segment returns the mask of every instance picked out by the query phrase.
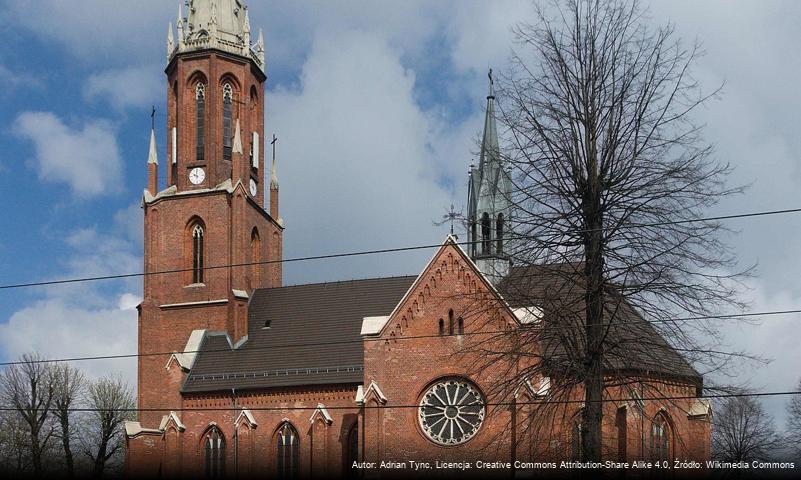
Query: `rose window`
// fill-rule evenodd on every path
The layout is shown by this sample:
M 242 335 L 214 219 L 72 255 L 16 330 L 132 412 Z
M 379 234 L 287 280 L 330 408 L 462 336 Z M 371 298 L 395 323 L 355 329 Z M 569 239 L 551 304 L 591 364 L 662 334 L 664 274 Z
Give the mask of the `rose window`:
M 419 422 L 422 429 L 429 438 L 440 445 L 456 445 L 466 442 L 476 434 L 483 421 L 485 413 L 485 403 L 481 394 L 475 386 L 463 379 L 453 378 L 440 381 L 432 386 L 423 396 L 419 408 Z

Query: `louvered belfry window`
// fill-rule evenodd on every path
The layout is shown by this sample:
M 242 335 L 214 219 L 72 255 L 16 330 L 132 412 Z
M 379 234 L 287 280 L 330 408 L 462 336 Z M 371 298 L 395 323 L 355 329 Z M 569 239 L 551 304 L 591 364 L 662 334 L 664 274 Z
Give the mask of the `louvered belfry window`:
M 226 160 L 231 160 L 232 156 L 232 138 L 233 134 L 232 129 L 232 104 L 233 90 L 230 83 L 226 83 L 223 88 L 223 158 Z
M 202 160 L 205 158 L 205 85 L 202 83 L 198 83 L 195 90 L 196 102 L 196 160 Z

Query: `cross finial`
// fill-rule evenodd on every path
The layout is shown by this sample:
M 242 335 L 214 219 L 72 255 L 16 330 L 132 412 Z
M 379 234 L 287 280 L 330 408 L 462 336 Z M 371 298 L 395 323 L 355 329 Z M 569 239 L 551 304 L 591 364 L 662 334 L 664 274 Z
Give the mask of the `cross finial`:
M 488 72 L 489 84 L 489 91 L 488 98 L 494 98 L 494 86 L 493 71 L 491 67 Z
M 156 110 L 154 105 L 152 106 L 151 115 L 151 129 L 154 130 L 155 130 L 155 118 Z

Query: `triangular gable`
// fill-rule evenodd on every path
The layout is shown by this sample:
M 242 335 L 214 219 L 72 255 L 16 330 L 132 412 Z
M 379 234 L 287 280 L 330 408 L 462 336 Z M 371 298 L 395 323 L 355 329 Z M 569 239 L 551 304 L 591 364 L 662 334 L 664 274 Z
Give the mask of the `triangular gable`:
M 388 400 L 387 399 L 383 392 L 375 381 L 371 381 L 366 392 L 361 384 L 357 389 L 356 402 L 360 406 L 365 404 L 368 400 L 372 399 L 376 400 L 378 404 L 386 404 Z
M 240 413 L 236 420 L 234 424 L 235 428 L 239 428 L 243 423 L 247 425 L 250 429 L 256 428 L 258 425 L 252 413 L 249 409 L 243 409 Z
M 166 431 L 169 426 L 174 426 L 179 432 L 183 432 L 185 430 L 185 426 L 178 417 L 175 411 L 171 411 L 168 415 L 165 415 L 162 419 L 160 423 L 159 430 L 163 432 Z
M 312 424 L 319 419 L 323 421 L 325 424 L 329 425 L 333 423 L 333 418 L 329 413 L 323 403 L 319 403 L 311 416 L 309 420 Z
M 173 353 L 169 358 L 164 368 L 168 370 L 173 362 L 176 362 L 182 370 L 187 371 L 191 370 L 197 355 L 201 347 L 206 331 L 205 329 L 200 329 L 196 330 L 193 330 L 188 340 L 183 353 Z
M 387 327 L 392 319 L 398 314 L 407 301 L 411 300 L 412 295 L 424 281 L 428 280 L 428 274 L 434 266 L 434 262 L 443 255 L 446 250 L 451 249 L 455 250 L 463 262 L 465 266 L 469 267 L 470 272 L 477 281 L 482 283 L 485 288 L 491 293 L 507 312 L 509 317 L 513 319 L 520 326 L 521 321 L 504 298 L 491 282 L 480 270 L 458 243 L 456 238 L 452 235 L 448 235 L 445 241 L 428 262 L 411 286 L 392 312 L 386 319 L 383 326 L 378 330 L 374 324 L 368 330 L 376 336 L 382 336 L 386 333 Z M 363 329 L 366 327 L 363 322 Z M 370 321 L 375 321 L 372 317 Z

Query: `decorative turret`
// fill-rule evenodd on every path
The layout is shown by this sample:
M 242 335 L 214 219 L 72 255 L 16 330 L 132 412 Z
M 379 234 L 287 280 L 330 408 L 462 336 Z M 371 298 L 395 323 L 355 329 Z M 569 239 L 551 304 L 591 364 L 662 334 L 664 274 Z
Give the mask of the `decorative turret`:
M 272 150 L 272 160 L 270 180 L 270 215 L 280 223 L 282 223 L 279 214 L 279 183 L 277 175 L 275 150 L 277 141 L 277 138 L 274 134 L 271 142 Z
M 263 56 L 256 55 L 251 49 L 251 29 L 247 7 L 242 0 L 188 0 L 189 11 L 186 18 L 182 18 L 182 14 L 179 6 L 178 35 L 178 45 L 171 55 L 181 52 L 209 49 L 216 49 L 253 59 L 263 71 L 264 67 Z
M 468 252 L 479 268 L 494 284 L 508 274 L 511 263 L 507 251 L 512 213 L 511 196 L 511 183 L 508 173 L 504 167 L 500 152 L 494 106 L 495 97 L 492 70 L 489 70 L 489 88 L 479 164 L 477 170 L 471 163 L 468 175 Z
M 154 127 L 151 131 L 148 159 L 148 190 L 152 195 L 156 195 L 158 192 L 158 161 Z

